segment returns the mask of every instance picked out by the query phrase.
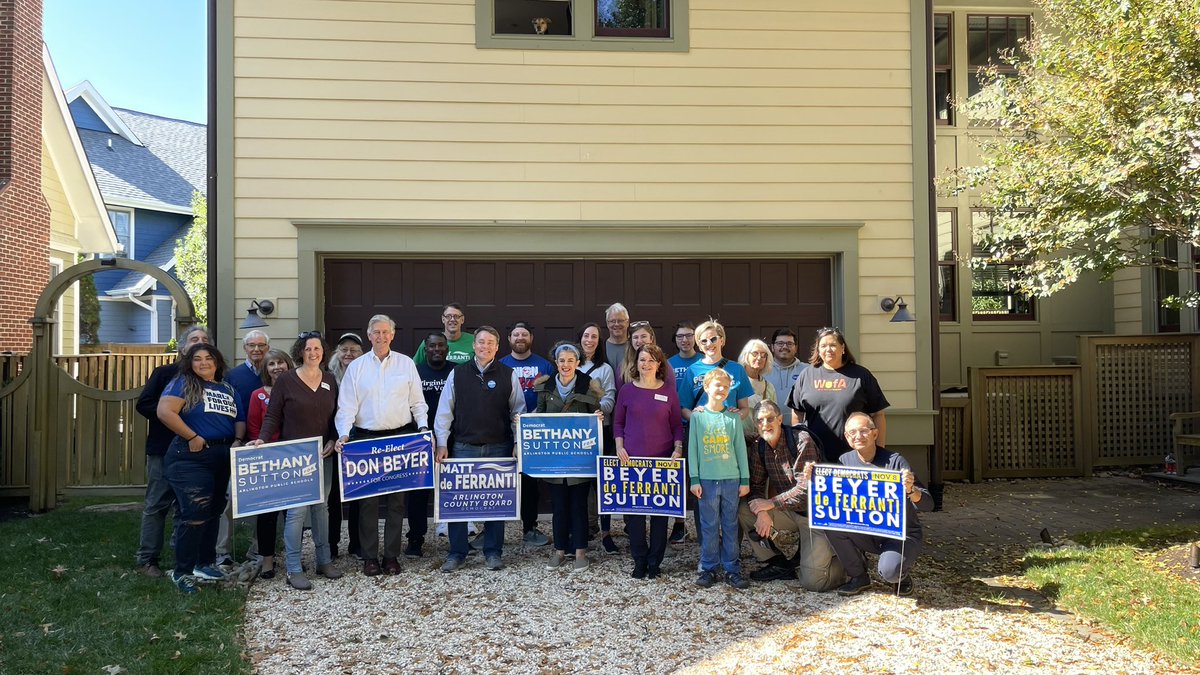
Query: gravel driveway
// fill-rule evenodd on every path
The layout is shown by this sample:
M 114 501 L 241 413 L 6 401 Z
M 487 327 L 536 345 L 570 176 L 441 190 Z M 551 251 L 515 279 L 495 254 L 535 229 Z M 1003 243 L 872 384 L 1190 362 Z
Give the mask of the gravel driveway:
M 662 577 L 655 581 L 629 579 L 632 564 L 627 554 L 608 556 L 593 550 L 593 566 L 579 573 L 543 569 L 549 549 L 521 549 L 518 527 L 509 524 L 504 571 L 485 571 L 478 555 L 472 555 L 467 568 L 450 575 L 437 571 L 447 548 L 444 537 L 427 544 L 425 558 L 407 561 L 400 576 L 363 577 L 356 560 L 344 556 L 337 562 L 348 574 L 337 582 L 316 578 L 314 592 L 295 592 L 279 579 L 254 584 L 247 607 L 244 639 L 257 673 L 443 673 L 496 672 L 500 673 L 847 672 L 1159 673 L 1200 671 L 1124 645 L 1120 640 L 1056 613 L 989 605 L 937 564 L 916 567 L 916 594 L 910 598 L 894 597 L 878 582 L 872 592 L 852 598 L 806 592 L 795 582 L 757 583 L 742 593 L 722 584 L 706 590 L 693 587 L 698 551 L 694 541 L 670 546 Z M 308 546 L 306 561 L 311 568 L 313 550 Z

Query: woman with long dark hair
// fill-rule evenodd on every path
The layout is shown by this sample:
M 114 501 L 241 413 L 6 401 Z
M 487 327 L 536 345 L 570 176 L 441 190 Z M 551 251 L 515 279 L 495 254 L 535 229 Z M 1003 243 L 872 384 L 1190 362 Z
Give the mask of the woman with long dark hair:
M 164 474 L 176 495 L 180 514 L 175 541 L 176 564 L 169 576 L 180 591 L 187 594 L 196 593 L 196 580 L 213 581 L 224 579 L 224 574 L 215 567 L 215 549 L 219 519 L 224 510 L 230 471 L 230 447 L 241 443 L 245 433 L 245 411 L 239 408 L 235 389 L 224 380 L 228 370 L 225 359 L 216 347 L 202 343 L 190 346 L 179 363 L 179 373 L 166 387 L 159 401 L 157 414 L 161 422 L 175 434 L 164 458 Z
M 870 416 L 877 432 L 876 444 L 886 448 L 886 423 L 884 410 L 890 405 L 873 374 L 866 368 L 857 364 L 846 343 L 843 333 L 838 328 L 822 328 L 817 334 L 809 362 L 811 367 L 804 370 L 797 379 L 786 404 L 795 412 L 794 421 L 804 422 L 819 446 L 824 460 L 828 462 L 837 462 L 839 457 L 851 449 L 844 437 L 844 427 L 851 414 L 861 412 Z
M 327 500 L 336 466 L 333 457 L 337 435 L 334 424 L 338 395 L 338 384 L 334 376 L 325 370 L 325 344 L 319 331 L 300 333 L 292 349 L 293 358 L 299 365 L 279 378 L 274 390 L 264 423 L 256 444 L 260 444 L 277 432 L 281 441 L 320 437 L 323 461 L 322 501 L 313 505 L 288 509 L 284 527 L 285 559 L 288 585 L 298 590 L 312 590 L 312 582 L 304 575 L 301 563 L 301 548 L 305 516 L 311 514 L 312 534 L 315 551 L 316 573 L 329 579 L 339 578 L 344 575 L 332 562 L 327 529 L 328 519 Z
M 602 342 L 600 328 L 597 323 L 590 322 L 583 325 L 579 331 L 578 342 L 583 352 L 578 371 L 599 382 L 605 394 L 599 404 L 605 416 L 605 422 L 603 426 L 605 454 L 612 454 L 613 441 L 611 421 L 611 416 L 615 403 L 616 392 L 614 367 L 607 362 L 606 349 Z M 606 553 L 617 553 L 618 549 L 611 537 L 611 516 L 603 515 L 598 518 L 602 547 Z M 594 493 L 589 499 L 589 508 L 592 515 L 597 512 Z

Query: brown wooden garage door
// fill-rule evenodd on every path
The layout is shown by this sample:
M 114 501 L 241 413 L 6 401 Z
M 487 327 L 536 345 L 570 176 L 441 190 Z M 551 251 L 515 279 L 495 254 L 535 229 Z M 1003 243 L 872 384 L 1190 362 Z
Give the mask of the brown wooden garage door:
M 697 323 L 711 316 L 721 321 L 728 333 L 726 356 L 734 358 L 750 337 L 768 338 L 775 329 L 786 326 L 800 334 L 801 358 L 806 358 L 814 331 L 832 323 L 832 263 L 826 259 L 610 260 L 398 260 L 328 259 L 324 261 L 324 325 L 327 335 L 336 336 L 351 330 L 362 335 L 368 318 L 377 312 L 389 315 L 398 323 L 394 348 L 411 355 L 418 341 L 431 331 L 441 331 L 440 311 L 446 302 L 457 302 L 464 306 L 468 330 L 486 323 L 497 327 L 504 335 L 505 326 L 522 319 L 535 325 L 535 351 L 543 354 L 557 339 L 574 338 L 579 326 L 591 320 L 604 326 L 604 308 L 617 301 L 629 308 L 633 320 L 650 320 L 669 355 L 674 352 L 670 331 L 678 321 L 690 320 Z

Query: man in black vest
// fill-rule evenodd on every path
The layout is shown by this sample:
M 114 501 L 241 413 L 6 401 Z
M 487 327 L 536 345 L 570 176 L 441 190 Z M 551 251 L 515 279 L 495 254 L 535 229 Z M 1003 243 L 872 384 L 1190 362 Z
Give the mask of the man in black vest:
M 434 423 L 437 446 L 436 458 L 439 463 L 448 457 L 456 458 L 514 457 L 514 417 L 526 411 L 524 397 L 519 380 L 513 369 L 496 359 L 500 337 L 498 331 L 490 326 L 481 326 L 476 330 L 473 344 L 474 358 L 455 367 L 447 378 L 439 403 Z M 463 566 L 469 551 L 466 522 L 449 523 L 450 551 L 441 571 L 452 572 Z M 505 522 L 489 521 L 484 524 L 484 553 L 487 568 L 494 571 L 503 568 L 501 557 Z M 454 439 L 452 448 L 447 447 L 451 433 Z

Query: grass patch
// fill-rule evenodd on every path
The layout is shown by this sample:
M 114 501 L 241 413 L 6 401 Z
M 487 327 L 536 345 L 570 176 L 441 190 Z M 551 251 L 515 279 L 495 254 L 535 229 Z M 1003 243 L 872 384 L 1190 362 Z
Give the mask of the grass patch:
M 1114 530 L 1091 533 L 1074 537 L 1081 547 L 1029 551 L 1024 560 L 1026 577 L 1061 606 L 1097 621 L 1115 632 L 1130 637 L 1136 644 L 1195 663 L 1200 661 L 1200 585 L 1158 568 L 1153 559 L 1156 552 L 1176 544 L 1200 539 L 1200 528 L 1193 526 L 1167 526 L 1137 530 Z
M 140 510 L 111 513 L 81 512 L 82 507 L 107 500 L 74 500 L 49 513 L 0 523 L 0 579 L 4 580 L 0 597 L 0 673 L 94 673 L 115 665 L 131 673 L 250 673 L 238 636 L 244 615 L 245 591 L 207 586 L 193 597 L 182 596 L 167 579 L 148 579 L 134 572 L 133 560 L 140 523 Z

